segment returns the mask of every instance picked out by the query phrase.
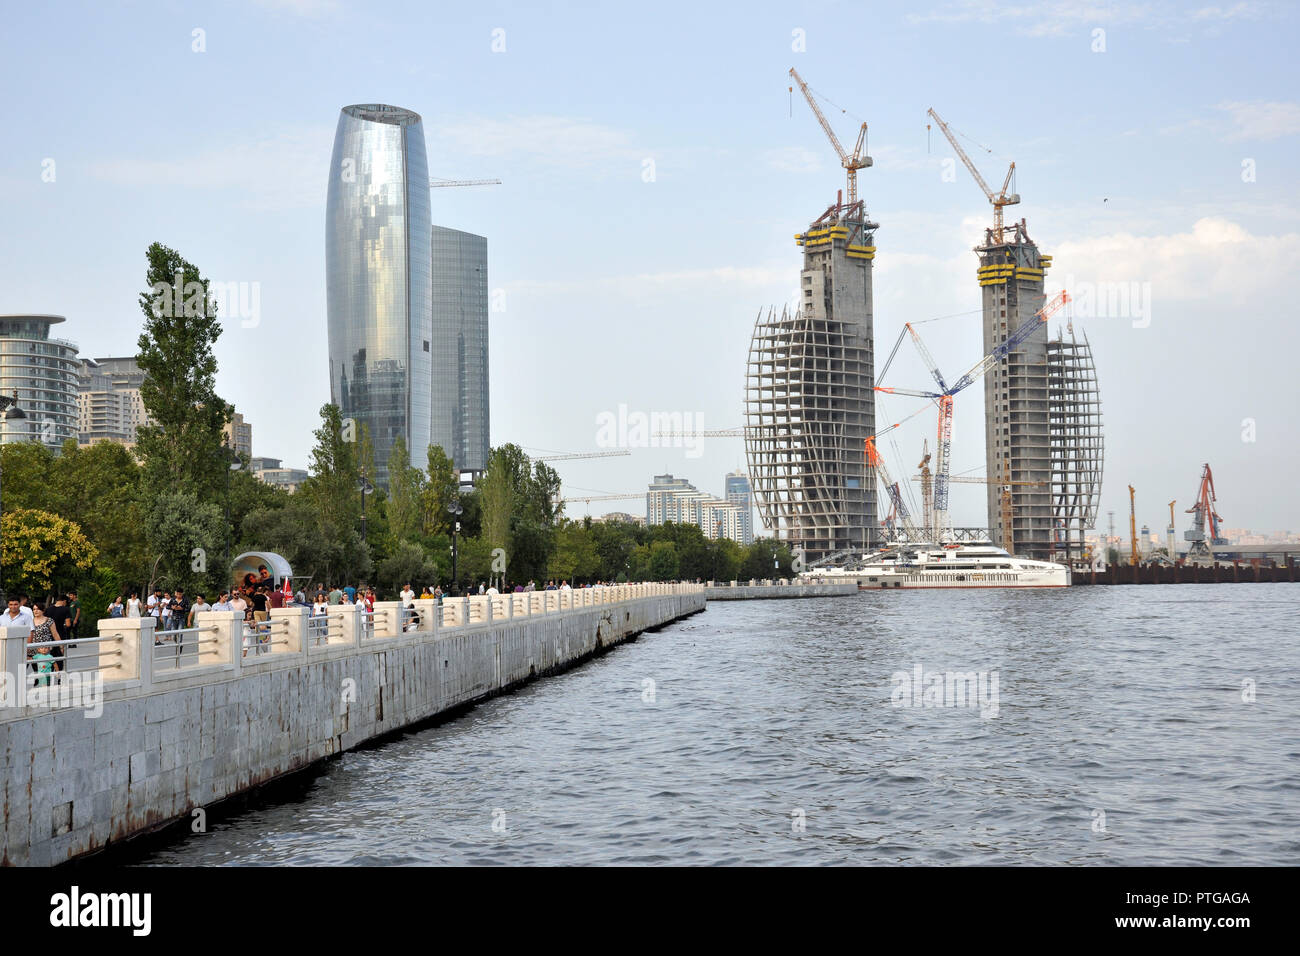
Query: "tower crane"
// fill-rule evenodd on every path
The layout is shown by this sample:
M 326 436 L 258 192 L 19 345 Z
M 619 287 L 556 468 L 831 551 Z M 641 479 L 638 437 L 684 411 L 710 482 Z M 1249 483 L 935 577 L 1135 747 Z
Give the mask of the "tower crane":
M 1225 545 L 1229 542 L 1221 535 L 1221 518 L 1216 512 L 1214 506 L 1216 499 L 1212 472 L 1209 464 L 1205 462 L 1196 499 L 1192 507 L 1185 511 L 1194 515 L 1193 528 L 1184 533 L 1184 539 L 1192 544 L 1188 550 L 1189 558 L 1194 555 L 1208 557 L 1212 554 L 1210 545 Z M 1207 544 L 1206 525 L 1210 525 Z
M 934 481 L 933 530 L 941 542 L 952 538 L 948 490 L 951 452 L 953 396 L 979 379 L 999 361 L 1004 359 L 1037 329 L 1038 323 L 1031 318 L 1023 323 L 955 382 L 949 386 L 915 329 L 909 322 L 906 327 L 941 391 L 937 392 L 876 385 L 875 390 L 885 393 L 932 399 L 939 404 L 937 448 L 938 458 Z M 1046 322 L 1070 300 L 1069 292 L 1062 290 L 1033 315 L 1041 322 Z
M 608 457 L 627 456 L 631 454 L 630 450 L 622 449 L 620 450 L 612 450 L 592 452 L 561 454 L 556 454 L 533 458 L 532 460 L 538 462 L 545 462 L 567 460 L 591 459 Z
M 865 154 L 867 130 L 867 124 L 862 122 L 854 150 L 851 155 L 844 149 L 826 118 L 817 104 L 810 89 L 795 69 L 791 68 L 788 73 L 796 82 L 838 155 L 842 166 L 847 170 L 847 191 L 848 205 L 850 209 L 857 204 L 857 170 L 872 166 L 872 158 Z
M 489 185 L 501 184 L 501 179 L 486 179 L 454 180 L 432 177 L 429 184 L 431 188 L 462 187 L 466 186 Z
M 932 108 L 926 112 L 934 120 L 966 167 L 972 175 L 994 208 L 993 244 L 1001 244 L 1003 235 L 1003 207 L 1020 203 L 1020 194 L 1007 192 L 1015 171 L 1015 162 L 1011 163 L 1001 189 L 998 193 L 994 193 L 966 153 L 959 144 L 947 123 L 946 124 Z
M 915 526 L 902 498 L 898 483 L 892 480 L 883 459 L 875 444 L 875 436 L 868 436 L 864 442 L 864 455 L 867 466 L 875 471 L 879 486 L 886 489 L 891 501 L 891 515 L 896 515 L 903 525 L 910 542 L 914 543 L 922 541 L 924 537 Z

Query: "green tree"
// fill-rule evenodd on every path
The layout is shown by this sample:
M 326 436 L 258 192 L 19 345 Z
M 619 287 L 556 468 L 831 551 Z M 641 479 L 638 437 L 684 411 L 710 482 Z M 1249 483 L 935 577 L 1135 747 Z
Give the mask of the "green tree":
M 673 542 L 660 540 L 651 543 L 648 561 L 650 578 L 657 581 L 672 581 L 679 578 L 679 561 L 676 547 Z
M 3 583 L 8 594 L 26 591 L 35 597 L 49 593 L 54 586 L 63 591 L 72 585 L 73 579 L 90 571 L 99 553 L 77 524 L 52 513 L 34 509 L 9 507 L 0 519 L 0 546 L 3 550 Z
M 184 588 L 191 599 L 198 591 L 209 595 L 225 583 L 227 569 L 219 561 L 224 548 L 226 529 L 222 512 L 216 504 L 202 501 L 192 492 L 177 491 L 159 495 L 145 514 L 146 534 L 156 559 L 156 582 L 167 588 Z
M 405 583 L 410 583 L 417 589 L 424 585 L 431 584 L 437 577 L 437 567 L 421 545 L 415 542 L 405 541 L 398 543 L 391 554 L 376 569 L 377 583 L 391 595 L 398 595 Z
M 145 374 L 140 397 L 153 423 L 138 427 L 136 452 L 143 464 L 145 484 L 150 494 L 186 492 L 211 501 L 223 490 L 227 460 L 222 456 L 223 427 L 231 418 L 231 407 L 215 393 L 216 358 L 213 350 L 221 331 L 208 283 L 198 268 L 174 250 L 155 242 L 147 250 L 146 288 L 138 299 L 146 321 L 138 342 L 137 362 Z
M 459 481 L 454 465 L 441 446 L 430 444 L 427 454 L 426 478 L 422 493 L 422 526 L 425 536 L 450 535 L 452 517 L 448 511 L 448 506 L 457 496 Z
M 388 463 L 389 492 L 387 514 L 390 534 L 394 543 L 418 541 L 424 534 L 422 515 L 426 486 L 424 472 L 410 465 L 409 456 L 404 438 L 399 435 L 394 441 Z

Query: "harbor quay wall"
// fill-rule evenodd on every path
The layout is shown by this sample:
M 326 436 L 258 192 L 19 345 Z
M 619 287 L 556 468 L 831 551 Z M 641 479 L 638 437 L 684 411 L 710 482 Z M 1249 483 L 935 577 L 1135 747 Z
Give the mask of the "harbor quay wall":
M 604 588 L 520 593 L 416 602 L 414 612 L 393 601 L 377 603 L 372 614 L 357 606 L 332 606 L 327 615 L 312 616 L 308 608 L 272 609 L 268 623 L 251 628 L 234 612 L 201 612 L 192 628 L 155 635 L 153 618 L 100 620 L 98 637 L 77 643 L 93 667 L 54 674 L 55 686 L 42 690 L 27 672 L 27 632 L 18 628 L 0 630 L 0 677 L 5 698 L 0 706 L 0 778 L 4 810 L 0 864 L 49 865 L 66 862 L 196 814 L 198 810 L 372 740 L 568 666 L 645 631 L 705 609 L 704 587 L 697 584 L 639 584 Z
M 738 582 L 709 582 L 703 590 L 708 600 L 738 600 L 808 598 L 857 594 L 858 588 L 856 578 L 847 583 L 842 581 L 810 582 L 792 582 L 787 580 Z

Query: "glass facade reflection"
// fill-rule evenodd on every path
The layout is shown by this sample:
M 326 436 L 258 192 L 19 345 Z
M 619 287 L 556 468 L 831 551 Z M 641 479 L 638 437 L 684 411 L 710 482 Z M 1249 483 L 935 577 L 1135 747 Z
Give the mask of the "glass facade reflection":
M 25 419 L 7 420 L 0 416 L 0 443 L 35 441 L 42 442 L 56 451 L 66 439 L 77 439 L 79 370 L 78 347 L 67 340 L 50 337 L 51 326 L 66 321 L 63 316 L 34 314 L 0 315 L 0 393 L 17 399 L 17 404 L 27 414 Z
M 395 439 L 404 436 L 413 464 L 424 467 L 430 436 L 431 345 L 430 216 L 429 183 L 423 126 L 418 113 L 383 104 L 345 106 L 338 121 L 331 163 L 326 216 L 326 275 L 331 399 L 345 417 L 367 427 L 374 445 L 377 483 L 387 488 L 387 462 Z
M 487 241 L 484 237 L 434 225 L 431 238 L 432 258 L 433 383 L 432 406 L 432 443 L 441 446 L 462 472 L 485 469 L 489 452 L 489 413 Z

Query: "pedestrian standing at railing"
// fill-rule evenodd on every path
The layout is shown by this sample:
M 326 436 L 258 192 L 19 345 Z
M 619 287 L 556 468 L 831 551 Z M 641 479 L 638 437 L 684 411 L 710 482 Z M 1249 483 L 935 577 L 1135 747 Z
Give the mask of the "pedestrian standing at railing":
M 68 611 L 66 605 L 66 595 L 58 595 L 53 606 L 44 606 L 45 616 L 54 624 L 54 641 L 64 641 L 68 639 Z M 56 660 L 55 665 L 55 670 L 63 670 L 65 666 L 64 659 L 67 653 L 67 645 L 55 645 L 50 651 Z
M 114 599 L 106 609 L 107 613 L 110 618 L 120 618 L 124 617 L 126 613 L 126 609 L 121 594 Z
M 271 589 L 268 593 L 268 598 L 270 609 L 282 609 L 285 605 L 285 596 L 284 592 L 278 589 Z
M 72 590 L 67 593 L 68 601 L 67 605 L 70 612 L 69 640 L 75 642 L 78 638 L 81 621 L 81 609 L 76 591 Z M 69 646 L 75 648 L 75 644 Z
M 255 622 L 259 622 L 267 620 L 268 616 L 268 598 L 265 586 L 261 586 L 254 593 L 252 597 L 253 618 Z
M 52 645 L 45 649 L 51 656 L 53 660 L 51 665 L 56 672 L 62 669 L 62 652 L 60 648 L 52 643 L 60 639 L 57 629 L 52 619 L 45 615 L 45 608 L 43 604 L 37 603 L 31 607 L 34 624 L 29 641 L 29 645 L 46 644 Z
M 214 607 L 207 604 L 203 595 L 198 594 L 194 603 L 189 612 L 187 626 L 194 627 L 198 614 L 216 609 Z
M 126 616 L 129 618 L 135 618 L 137 619 L 141 617 L 141 602 L 137 592 L 133 592 L 126 603 Z
M 155 612 L 157 617 L 157 630 L 162 631 L 170 630 L 171 608 L 171 603 L 172 597 L 170 591 L 162 591 L 160 600 Z
M 219 596 L 217 602 L 213 604 L 211 609 L 215 611 L 228 611 L 232 610 L 229 592 L 223 590 Z
M 32 655 L 31 660 L 37 675 L 36 682 L 37 686 L 49 686 L 51 679 L 50 675 L 54 667 L 54 659 L 48 650 L 39 646 Z
M 6 627 L 26 627 L 29 633 L 34 624 L 33 615 L 31 609 L 23 606 L 18 598 L 10 598 L 8 602 L 8 606 L 3 616 L 3 622 Z
M 403 607 L 412 607 L 414 604 L 415 594 L 409 581 L 400 593 L 400 597 Z
M 363 598 L 364 607 L 366 612 L 373 615 L 375 601 L 376 597 L 373 588 L 368 588 Z
M 241 592 L 235 591 L 230 601 L 230 610 L 237 612 L 242 620 L 248 611 L 248 604 Z
M 317 593 L 313 606 L 313 616 L 323 615 L 327 614 L 329 605 L 326 594 L 322 591 Z

